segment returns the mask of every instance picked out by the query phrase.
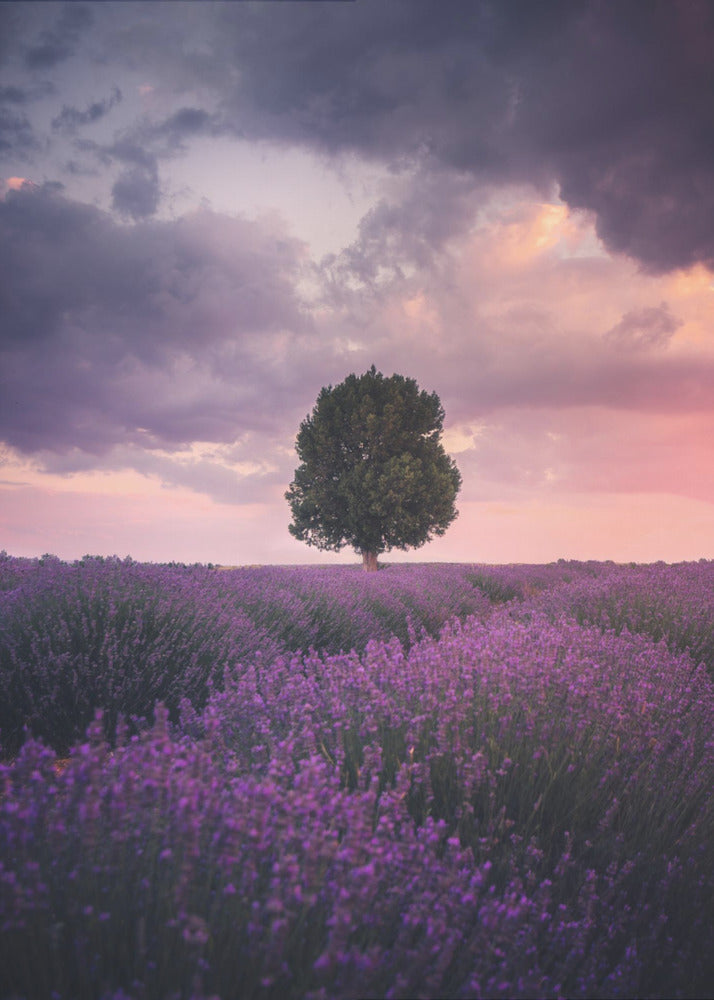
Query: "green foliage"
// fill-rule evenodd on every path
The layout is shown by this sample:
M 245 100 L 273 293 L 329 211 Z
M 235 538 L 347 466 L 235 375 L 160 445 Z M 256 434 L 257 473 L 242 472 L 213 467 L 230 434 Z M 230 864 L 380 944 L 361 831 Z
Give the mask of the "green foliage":
M 294 519 L 288 530 L 298 539 L 319 548 L 338 551 L 347 544 L 357 552 L 378 554 L 393 548 L 405 549 L 419 546 L 444 533 L 456 516 L 455 501 L 461 482 L 460 474 L 440 443 L 444 414 L 437 394 L 420 391 L 415 380 L 396 375 L 386 378 L 373 367 L 364 376 L 349 375 L 341 385 L 321 389 L 314 411 L 301 423 L 295 447 L 301 461 L 286 496 Z

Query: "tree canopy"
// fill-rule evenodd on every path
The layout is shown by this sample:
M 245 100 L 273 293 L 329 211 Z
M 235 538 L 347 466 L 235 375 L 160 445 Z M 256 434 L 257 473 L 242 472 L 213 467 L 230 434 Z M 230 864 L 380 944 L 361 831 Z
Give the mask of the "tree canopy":
M 461 484 L 461 475 L 441 444 L 444 414 L 438 395 L 420 390 L 415 380 L 395 374 L 387 378 L 373 366 L 363 375 L 350 374 L 340 385 L 322 388 L 313 411 L 300 425 L 295 447 L 301 463 L 286 494 L 293 515 L 289 530 L 294 537 L 320 549 L 338 551 L 347 544 L 363 556 L 365 569 L 376 569 L 378 555 L 393 548 L 405 549 L 419 546 L 444 533 L 457 515 L 455 500 Z

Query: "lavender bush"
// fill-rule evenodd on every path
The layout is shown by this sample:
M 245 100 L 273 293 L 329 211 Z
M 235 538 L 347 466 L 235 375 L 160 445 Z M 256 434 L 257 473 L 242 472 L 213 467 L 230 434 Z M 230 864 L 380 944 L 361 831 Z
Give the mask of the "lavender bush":
M 156 700 L 163 700 L 174 712 L 183 696 L 204 702 L 210 685 L 239 657 L 259 649 L 273 656 L 283 647 L 242 611 L 221 600 L 211 591 L 208 571 L 185 573 L 120 560 L 87 560 L 70 566 L 55 559 L 37 563 L 34 574 L 26 574 L 19 586 L 0 592 L 0 735 L 6 753 L 17 751 L 25 727 L 63 753 L 82 736 L 98 707 L 107 711 L 107 723 L 113 728 L 120 712 L 128 718 L 149 716 Z
M 105 722 L 112 732 L 120 713 L 127 719 L 150 718 L 156 701 L 162 700 L 175 720 L 180 700 L 189 697 L 197 708 L 204 704 L 211 686 L 222 686 L 225 671 L 252 661 L 257 652 L 269 661 L 280 653 L 313 648 L 326 652 L 364 648 L 370 640 L 398 635 L 406 645 L 415 634 L 435 634 L 451 616 L 490 612 L 489 600 L 467 580 L 462 567 L 394 567 L 369 580 L 348 569 L 260 568 L 222 572 L 199 567 L 145 565 L 128 560 L 86 558 L 73 566 L 45 556 L 40 561 L 0 559 L 0 739 L 6 754 L 17 752 L 25 730 L 47 741 L 61 754 L 82 737 L 97 707 L 105 711 Z
M 116 562 L 64 569 L 46 562 L 34 584 L 23 570 L 4 594 L 2 628 L 18 649 L 23 599 L 38 635 L 72 616 L 88 593 L 98 598 L 84 614 L 126 606 L 126 630 L 144 606 L 173 608 L 175 622 L 192 621 L 203 642 L 216 622 L 215 648 L 224 655 L 221 684 L 207 684 L 202 700 L 181 687 L 173 715 L 160 705 L 152 726 L 136 731 L 105 713 L 61 762 L 48 744 L 29 738 L 0 770 L 0 997 L 17 998 L 289 997 L 695 997 L 708 995 L 714 976 L 711 903 L 714 888 L 713 687 L 703 662 L 677 647 L 670 630 L 655 642 L 643 610 L 643 635 L 600 618 L 578 623 L 567 591 L 596 594 L 599 581 L 631 571 L 601 564 L 565 564 L 546 567 L 396 567 L 367 578 L 349 571 L 298 571 L 215 572 L 198 567 L 148 567 Z M 319 615 L 343 614 L 353 602 L 356 638 L 367 621 L 397 622 L 409 641 L 339 641 L 339 629 L 324 633 L 342 652 L 290 648 L 301 628 L 314 637 Z M 671 568 L 669 606 L 683 609 L 676 626 L 693 634 L 705 625 L 688 599 L 702 566 Z M 632 567 L 632 579 L 654 594 L 661 567 Z M 422 612 L 430 630 L 447 620 L 438 637 L 419 636 Z M 196 666 L 187 677 L 201 676 L 196 647 L 184 640 Z M 105 614 L 105 628 L 117 642 L 122 630 Z M 239 611 L 256 632 L 241 631 L 232 616 Z M 247 635 L 257 636 L 252 653 L 237 644 Z M 47 619 L 40 619 L 41 593 L 46 595 Z M 261 588 L 274 617 L 259 606 Z M 50 569 L 56 587 L 41 590 Z M 471 604 L 478 614 L 459 622 Z
M 619 566 L 612 564 L 575 564 L 575 571 L 566 572 L 555 586 L 528 590 L 529 598 L 525 606 L 547 611 L 550 617 L 571 616 L 581 623 L 596 624 L 602 628 L 646 634 L 656 641 L 665 640 L 673 650 L 688 651 L 696 662 L 703 662 L 714 678 L 714 561 L 701 560 L 696 563 Z

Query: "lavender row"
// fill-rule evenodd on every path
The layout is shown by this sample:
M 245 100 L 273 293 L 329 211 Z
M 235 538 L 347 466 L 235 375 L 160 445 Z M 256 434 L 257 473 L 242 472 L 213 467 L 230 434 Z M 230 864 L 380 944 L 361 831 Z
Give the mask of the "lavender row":
M 544 611 L 553 619 L 569 615 L 582 624 L 595 624 L 604 630 L 627 631 L 649 635 L 655 642 L 663 640 L 674 650 L 688 652 L 697 663 L 703 662 L 714 678 L 714 560 L 701 560 L 695 563 L 638 565 L 625 566 L 605 563 L 561 564 L 551 569 L 553 584 L 539 587 L 528 582 L 538 578 L 538 567 L 524 567 L 523 585 L 519 596 L 523 598 L 522 611 L 533 609 Z M 558 569 L 560 579 L 552 572 Z
M 255 568 L 221 571 L 201 566 L 160 566 L 115 559 L 88 558 L 71 565 L 49 556 L 39 560 L 14 559 L 0 556 L 0 738 L 5 754 L 16 753 L 26 730 L 50 743 L 61 754 L 82 737 L 97 707 L 104 710 L 107 724 L 112 730 L 120 713 L 130 720 L 150 716 L 156 701 L 164 702 L 175 719 L 181 699 L 187 698 L 200 708 L 212 686 L 221 685 L 225 671 L 238 669 L 258 655 L 269 661 L 283 652 L 317 649 L 326 652 L 364 648 L 370 640 L 398 636 L 407 646 L 416 635 L 435 634 L 453 615 L 487 614 L 491 604 L 462 567 L 436 566 L 394 567 L 371 578 L 347 568 Z
M 258 658 L 212 693 L 203 711 L 184 701 L 176 727 L 161 710 L 152 730 L 106 743 L 99 722 L 61 770 L 52 751 L 31 740 L 0 774 L 0 961 L 7 997 L 199 998 L 504 997 L 705 996 L 714 974 L 710 906 L 713 889 L 713 687 L 703 668 L 645 637 L 552 621 L 536 613 L 519 623 L 507 607 L 404 649 L 399 642 L 369 644 L 363 654 L 281 656 L 271 663 Z
M 96 708 L 102 708 L 111 731 L 120 713 L 130 720 L 150 716 L 157 699 L 166 704 L 174 720 L 183 697 L 202 707 L 211 688 L 222 685 L 225 672 L 250 664 L 258 653 L 267 662 L 286 652 L 315 649 L 328 653 L 364 649 L 369 641 L 397 636 L 406 648 L 420 635 L 436 635 L 448 620 L 474 615 L 485 619 L 493 608 L 506 603 L 516 617 L 544 610 L 554 621 L 566 615 L 608 630 L 641 632 L 689 654 L 714 674 L 714 562 L 624 567 L 606 563 L 561 562 L 547 566 L 394 565 L 375 575 L 346 567 L 324 568 L 265 567 L 223 571 L 201 566 L 152 566 L 127 560 L 88 558 L 69 566 L 48 555 L 40 560 L 16 559 L 0 553 L 0 738 L 5 754 L 15 753 L 26 731 L 42 737 L 62 753 L 82 736 Z

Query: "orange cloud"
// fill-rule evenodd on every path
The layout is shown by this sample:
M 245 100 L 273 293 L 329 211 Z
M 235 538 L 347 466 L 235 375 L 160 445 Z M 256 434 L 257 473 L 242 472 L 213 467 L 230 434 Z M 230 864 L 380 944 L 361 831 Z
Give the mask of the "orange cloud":
M 0 192 L 4 195 L 11 190 L 17 191 L 26 185 L 31 185 L 33 182 L 26 178 L 14 176 L 4 179 L 0 179 Z

